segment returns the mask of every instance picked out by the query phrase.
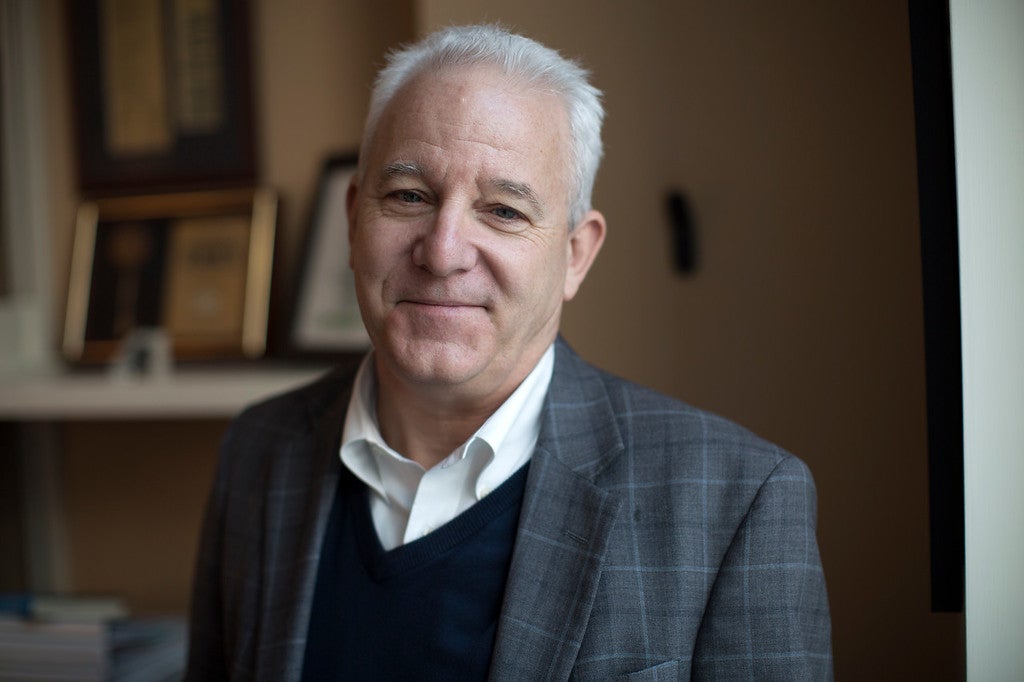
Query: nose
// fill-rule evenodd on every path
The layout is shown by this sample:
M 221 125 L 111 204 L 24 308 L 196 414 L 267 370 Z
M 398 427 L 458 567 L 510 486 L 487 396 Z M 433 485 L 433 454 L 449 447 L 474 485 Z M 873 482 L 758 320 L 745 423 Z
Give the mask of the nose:
M 470 238 L 471 222 L 457 206 L 443 206 L 434 215 L 432 221 L 414 245 L 412 256 L 415 265 L 424 269 L 436 276 L 441 277 L 472 269 L 476 261 L 476 249 Z

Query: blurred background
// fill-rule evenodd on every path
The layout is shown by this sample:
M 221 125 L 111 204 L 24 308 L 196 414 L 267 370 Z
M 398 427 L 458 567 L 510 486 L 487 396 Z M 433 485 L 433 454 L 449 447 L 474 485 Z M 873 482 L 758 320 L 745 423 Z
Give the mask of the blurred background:
M 963 612 L 933 613 L 930 603 L 925 343 L 910 28 L 905 2 L 617 2 L 610 0 L 380 0 L 254 0 L 248 3 L 255 183 L 277 189 L 279 204 L 270 335 L 282 335 L 324 159 L 357 149 L 371 81 L 387 49 L 450 23 L 499 21 L 583 62 L 606 97 L 605 157 L 593 199 L 609 220 L 608 242 L 579 295 L 564 311 L 563 334 L 584 357 L 602 367 L 733 419 L 805 459 L 816 478 L 819 497 L 819 539 L 832 607 L 836 676 L 841 679 L 963 679 L 965 653 Z M 60 452 L 52 476 L 63 519 L 63 586 L 80 592 L 120 594 L 135 613 L 185 613 L 201 513 L 227 417 L 122 419 L 112 413 L 101 419 L 65 418 L 47 436 Z M 47 256 L 50 329 L 62 328 L 75 214 L 83 195 L 76 178 L 76 111 L 72 83 L 75 24 L 63 2 L 42 0 L 37 5 L 42 111 L 33 126 L 43 142 Z M 669 199 L 682 197 L 689 215 L 692 268 L 678 268 Z M 17 562 L 7 561 L 5 579 L 16 589 L 29 581 Z

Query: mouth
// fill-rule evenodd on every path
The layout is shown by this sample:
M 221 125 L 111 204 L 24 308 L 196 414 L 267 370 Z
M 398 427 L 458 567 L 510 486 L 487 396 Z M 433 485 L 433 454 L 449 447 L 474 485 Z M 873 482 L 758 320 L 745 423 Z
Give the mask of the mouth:
M 453 300 L 412 299 L 404 299 L 399 301 L 399 304 L 403 304 L 445 309 L 458 308 L 485 308 L 484 304 Z
M 396 312 L 403 312 L 411 318 L 425 324 L 458 325 L 467 324 L 474 320 L 478 320 L 481 314 L 487 314 L 486 305 L 456 300 L 417 299 L 402 299 L 396 307 Z

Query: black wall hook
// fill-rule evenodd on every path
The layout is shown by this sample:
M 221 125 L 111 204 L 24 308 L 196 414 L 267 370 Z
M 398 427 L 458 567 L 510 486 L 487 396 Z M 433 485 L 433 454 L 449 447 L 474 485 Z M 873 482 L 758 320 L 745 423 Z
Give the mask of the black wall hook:
M 688 200 L 681 190 L 670 190 L 667 196 L 667 206 L 672 237 L 672 253 L 673 265 L 676 271 L 685 274 L 691 274 L 696 270 L 697 262 L 697 256 L 694 224 Z

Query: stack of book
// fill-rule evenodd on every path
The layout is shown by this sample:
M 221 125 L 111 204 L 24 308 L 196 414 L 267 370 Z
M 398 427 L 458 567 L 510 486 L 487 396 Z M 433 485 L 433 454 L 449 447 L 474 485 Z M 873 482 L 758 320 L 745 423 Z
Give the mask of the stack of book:
M 182 679 L 185 659 L 186 628 L 183 619 L 129 619 L 122 603 L 117 598 L 96 598 L 8 595 L 0 595 L 0 680 L 7 682 L 41 682 L 45 680 L 65 680 L 75 682 L 171 682 Z
M 110 644 L 112 653 L 111 675 L 109 679 L 115 682 L 179 682 L 184 676 L 186 653 L 187 629 L 184 619 L 128 619 L 112 623 Z

